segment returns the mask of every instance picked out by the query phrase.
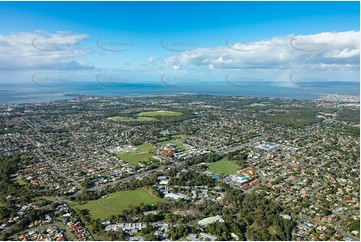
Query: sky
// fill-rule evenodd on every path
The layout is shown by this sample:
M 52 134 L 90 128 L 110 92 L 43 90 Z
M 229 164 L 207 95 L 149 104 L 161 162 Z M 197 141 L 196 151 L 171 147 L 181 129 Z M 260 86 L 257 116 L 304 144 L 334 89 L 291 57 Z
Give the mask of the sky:
M 45 84 L 67 81 L 86 81 L 112 85 L 124 82 L 160 82 L 171 85 L 183 85 L 194 81 L 220 83 L 232 82 L 241 85 L 254 82 L 270 82 L 280 86 L 296 87 L 301 83 L 315 83 L 332 81 L 359 82 L 360 36 L 359 27 L 360 11 L 358 2 L 50 2 L 0 2 L 0 9 L 0 30 L 0 83 L 26 83 L 33 82 Z

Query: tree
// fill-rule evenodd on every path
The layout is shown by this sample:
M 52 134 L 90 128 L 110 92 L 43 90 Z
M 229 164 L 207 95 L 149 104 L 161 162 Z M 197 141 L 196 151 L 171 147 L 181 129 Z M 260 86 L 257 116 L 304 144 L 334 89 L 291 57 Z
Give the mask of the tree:
M 145 237 L 145 240 L 148 241 L 159 241 L 159 237 L 157 236 L 153 233 L 149 234 L 148 233 Z
M 86 177 L 82 185 L 83 187 L 87 189 L 93 186 L 93 182 L 91 178 L 90 177 Z

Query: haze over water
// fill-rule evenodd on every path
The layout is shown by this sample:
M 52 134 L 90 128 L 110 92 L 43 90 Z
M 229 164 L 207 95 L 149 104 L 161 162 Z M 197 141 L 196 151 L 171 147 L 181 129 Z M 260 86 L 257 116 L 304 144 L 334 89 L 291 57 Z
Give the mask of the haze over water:
M 75 98 L 67 94 L 74 94 L 98 96 L 114 96 L 129 97 L 142 96 L 165 95 L 188 94 L 232 95 L 239 96 L 248 96 L 299 99 L 316 98 L 324 94 L 330 94 L 328 93 L 340 94 L 359 95 L 360 89 L 359 83 L 333 84 L 329 86 L 319 87 L 281 87 L 263 83 L 252 86 L 244 84 L 239 86 L 234 85 L 217 83 L 197 84 L 186 86 L 171 86 L 160 83 L 152 83 L 126 84 L 119 86 L 105 86 L 98 83 L 91 83 L 74 83 L 56 87 L 50 87 L 40 86 L 33 83 L 21 86 L 8 84 L 0 84 L 0 104 L 19 103 L 28 103 L 61 100 L 70 99 Z

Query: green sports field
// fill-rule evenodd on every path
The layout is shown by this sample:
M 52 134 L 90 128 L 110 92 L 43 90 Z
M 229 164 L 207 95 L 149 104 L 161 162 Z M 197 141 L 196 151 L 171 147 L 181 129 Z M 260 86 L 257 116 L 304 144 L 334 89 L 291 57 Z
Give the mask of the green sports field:
M 72 208 L 77 208 L 81 210 L 86 209 L 89 211 L 90 215 L 93 219 L 105 219 L 109 217 L 114 214 L 117 215 L 121 214 L 122 211 L 128 208 L 130 204 L 136 206 L 141 204 L 142 202 L 146 204 L 155 204 L 161 200 L 161 198 L 154 197 L 152 194 L 150 194 L 146 189 L 140 188 L 135 190 L 129 191 L 123 191 L 110 194 L 106 197 L 95 200 L 87 201 L 85 204 L 79 205 L 74 202 L 71 204 Z
M 173 139 L 181 138 L 185 135 L 177 134 L 175 134 L 171 136 Z
M 158 121 L 158 119 L 150 117 L 134 117 L 136 118 L 131 117 L 127 117 L 115 116 L 116 117 L 112 117 L 108 118 L 109 120 L 123 122 L 130 122 L 128 123 L 135 122 L 154 122 Z
M 27 181 L 19 177 L 17 177 L 13 175 L 10 177 L 12 177 L 12 181 L 19 184 L 20 185 L 24 185 L 29 183 L 25 182 Z
M 187 148 L 182 142 L 175 140 L 167 140 L 160 142 L 163 146 L 164 146 L 168 144 L 176 145 L 177 148 L 183 149 L 187 149 Z
M 117 156 L 123 160 L 133 165 L 135 165 L 140 161 L 147 161 L 154 156 L 153 155 L 153 154 L 148 153 L 155 148 L 155 146 L 151 144 L 146 143 L 135 147 L 139 149 L 139 150 L 132 152 L 125 152 L 117 153 Z
M 184 115 L 180 112 L 168 111 L 159 110 L 161 111 L 157 111 L 141 112 L 137 115 L 143 117 L 145 116 L 148 117 L 165 116 L 179 116 Z
M 216 174 L 224 175 L 235 174 L 236 174 L 236 172 L 240 170 L 240 166 L 230 161 L 225 160 L 222 160 L 212 163 L 209 164 L 209 170 Z

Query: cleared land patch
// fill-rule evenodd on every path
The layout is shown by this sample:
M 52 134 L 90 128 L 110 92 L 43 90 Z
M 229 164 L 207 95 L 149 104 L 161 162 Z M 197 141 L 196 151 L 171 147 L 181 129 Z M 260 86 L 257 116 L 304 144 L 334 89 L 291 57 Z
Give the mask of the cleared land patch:
M 179 116 L 184 115 L 180 112 L 171 111 L 167 111 L 159 110 L 161 111 L 157 111 L 141 112 L 137 115 L 143 117 L 145 116 L 148 117 L 165 116 Z
M 18 183 L 20 185 L 26 185 L 27 184 L 26 180 L 25 180 L 18 176 L 16 178 L 15 175 L 12 179 L 12 181 Z
M 187 149 L 189 148 L 182 143 L 179 139 L 183 137 L 184 136 L 180 134 L 176 134 L 174 135 L 166 136 L 158 138 L 158 142 L 163 146 L 168 145 L 166 144 L 176 145 L 177 148 L 183 149 Z
M 128 123 L 135 122 L 154 122 L 158 121 L 158 119 L 150 117 L 134 117 L 136 118 L 130 117 L 126 117 L 117 116 L 113 117 L 109 117 L 108 119 L 113 121 L 126 122 L 130 122 Z
M 118 157 L 127 162 L 133 165 L 136 165 L 138 162 L 143 161 L 147 161 L 152 158 L 153 158 L 153 154 L 149 153 L 151 151 L 155 149 L 155 146 L 151 144 L 146 143 L 138 146 L 134 146 L 139 150 L 137 150 L 133 152 L 124 152 L 116 153 Z
M 231 161 L 225 160 L 219 160 L 221 161 L 214 162 L 209 164 L 209 170 L 216 174 L 226 175 L 235 174 L 240 170 L 240 166 Z
M 183 149 L 187 149 L 187 148 L 182 142 L 175 140 L 167 140 L 160 142 L 163 146 L 170 144 L 170 145 L 174 145 L 178 148 Z
M 117 215 L 121 214 L 122 211 L 128 208 L 130 204 L 136 206 L 141 204 L 142 202 L 146 204 L 155 204 L 161 200 L 161 198 L 156 197 L 151 194 L 145 189 L 141 188 L 135 190 L 129 191 L 122 191 L 110 194 L 106 197 L 95 200 L 88 201 L 83 204 L 79 205 L 74 202 L 71 206 L 80 210 L 88 210 L 92 219 L 105 219 L 109 217 L 114 214 Z

